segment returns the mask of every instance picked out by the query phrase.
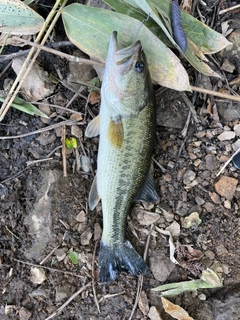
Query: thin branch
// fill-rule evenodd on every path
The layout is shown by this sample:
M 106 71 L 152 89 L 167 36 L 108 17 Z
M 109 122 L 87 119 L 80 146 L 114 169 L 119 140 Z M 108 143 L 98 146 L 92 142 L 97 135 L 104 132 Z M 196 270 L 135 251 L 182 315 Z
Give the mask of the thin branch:
M 222 98 L 235 101 L 240 102 L 240 96 L 236 95 L 238 96 L 228 95 L 230 94 L 225 94 L 215 91 L 202 88 L 193 86 L 190 86 L 191 90 L 206 94 L 207 94 Z
M 0 140 L 4 140 L 20 138 L 27 137 L 27 136 L 40 133 L 54 129 L 60 126 L 67 125 L 73 125 L 77 123 L 77 122 L 76 120 L 66 120 L 43 128 L 39 129 L 35 131 L 29 132 L 27 133 L 14 136 L 8 136 L 0 137 Z M 82 124 L 83 123 L 79 123 L 79 121 L 78 124 Z
M 66 306 L 82 292 L 85 290 L 86 290 L 87 287 L 91 286 L 91 282 L 88 283 L 88 284 L 82 287 L 69 298 L 66 302 L 51 315 L 49 317 L 45 318 L 45 320 L 49 320 L 54 318 L 61 313 Z
M 72 272 L 62 270 L 55 268 L 45 266 L 31 263 L 29 262 L 23 261 L 16 259 L 13 260 L 16 261 L 22 264 L 24 264 L 35 267 L 40 268 L 46 269 L 50 271 L 64 273 L 62 274 L 66 274 L 76 277 L 83 279 L 85 279 L 85 277 L 78 274 L 76 274 Z

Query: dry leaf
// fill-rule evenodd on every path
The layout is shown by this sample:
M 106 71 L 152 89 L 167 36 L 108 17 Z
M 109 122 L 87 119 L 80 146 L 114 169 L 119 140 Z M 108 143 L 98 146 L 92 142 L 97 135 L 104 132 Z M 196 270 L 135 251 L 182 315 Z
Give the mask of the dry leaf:
M 138 301 L 138 306 L 141 311 L 144 315 L 147 315 L 149 311 L 149 305 L 147 297 L 145 291 L 142 291 L 140 295 L 139 302 Z
M 163 297 L 161 297 L 161 298 L 165 312 L 166 312 L 174 318 L 180 320 L 194 320 L 193 318 L 189 316 L 187 312 L 182 308 L 179 306 L 172 303 L 168 300 Z

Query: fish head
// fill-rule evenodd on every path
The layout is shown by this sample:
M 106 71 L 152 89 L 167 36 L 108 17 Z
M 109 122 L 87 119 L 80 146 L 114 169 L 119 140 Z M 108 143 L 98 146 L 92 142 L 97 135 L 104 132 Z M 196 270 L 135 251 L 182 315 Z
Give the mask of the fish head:
M 149 97 L 149 93 L 152 89 L 152 86 L 145 54 L 140 41 L 136 41 L 133 45 L 122 49 L 118 49 L 117 36 L 117 32 L 113 32 L 110 41 L 103 82 L 102 87 L 102 95 L 110 108 L 115 112 L 116 116 L 127 117 L 134 117 L 147 105 Z

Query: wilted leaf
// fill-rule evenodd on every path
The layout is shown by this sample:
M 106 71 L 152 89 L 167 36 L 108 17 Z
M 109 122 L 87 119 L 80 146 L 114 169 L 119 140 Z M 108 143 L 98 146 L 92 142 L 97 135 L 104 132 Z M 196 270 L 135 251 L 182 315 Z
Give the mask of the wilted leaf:
M 187 312 L 182 308 L 179 306 L 172 303 L 168 300 L 163 297 L 161 297 L 161 298 L 163 305 L 165 311 L 174 318 L 180 320 L 194 320 L 193 318 L 189 316 Z
M 189 81 L 187 73 L 181 64 L 179 59 L 174 55 L 172 51 L 168 48 L 146 27 L 137 20 L 125 15 L 107 10 L 85 6 L 80 4 L 73 4 L 64 8 L 62 12 L 62 16 L 66 32 L 69 38 L 75 45 L 94 59 L 103 62 L 106 60 L 110 36 L 114 30 L 118 32 L 118 37 L 119 47 L 126 47 L 136 41 L 136 30 L 138 30 L 137 39 L 141 41 L 148 60 L 150 73 L 153 81 L 170 88 L 177 90 L 189 90 Z
M 77 265 L 78 263 L 78 254 L 77 253 L 73 251 L 74 252 L 69 252 L 68 255 L 69 258 L 74 265 Z
M 31 115 L 35 115 L 43 117 L 49 119 L 49 117 L 45 114 L 42 112 L 36 107 L 30 103 L 18 97 L 16 97 L 11 105 L 14 108 Z M 0 97 L 0 101 L 3 102 L 4 102 L 5 98 Z
M 0 32 L 8 33 L 18 35 L 27 35 L 36 34 L 41 28 L 43 26 L 44 20 L 41 16 L 20 0 L 0 0 Z
M 208 268 L 208 269 L 203 271 L 202 274 L 201 279 L 206 282 L 210 284 L 211 285 L 213 285 L 213 287 L 218 287 L 222 285 L 222 281 L 221 280 L 218 276 L 213 270 Z

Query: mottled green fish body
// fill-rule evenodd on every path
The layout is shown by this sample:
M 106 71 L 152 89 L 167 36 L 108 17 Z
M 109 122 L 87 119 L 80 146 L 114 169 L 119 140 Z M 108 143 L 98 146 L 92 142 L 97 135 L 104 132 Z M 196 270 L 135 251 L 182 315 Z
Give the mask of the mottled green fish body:
M 125 271 L 134 275 L 146 273 L 148 269 L 145 263 L 132 246 L 125 238 L 125 232 L 126 218 L 133 202 L 138 200 L 149 201 L 156 201 L 158 197 L 154 187 L 153 179 L 150 172 L 150 166 L 154 143 L 156 118 L 153 90 L 145 56 L 139 41 L 129 47 L 119 50 L 117 46 L 117 35 L 115 31 L 110 40 L 109 51 L 101 91 L 101 100 L 100 115 L 91 121 L 85 133 L 89 138 L 100 133 L 100 138 L 97 165 L 97 173 L 92 186 L 89 197 L 89 205 L 92 210 L 101 198 L 103 217 L 103 231 L 99 254 L 99 280 L 104 283 L 116 279 L 119 271 Z

